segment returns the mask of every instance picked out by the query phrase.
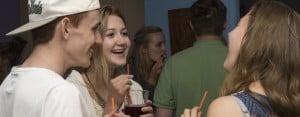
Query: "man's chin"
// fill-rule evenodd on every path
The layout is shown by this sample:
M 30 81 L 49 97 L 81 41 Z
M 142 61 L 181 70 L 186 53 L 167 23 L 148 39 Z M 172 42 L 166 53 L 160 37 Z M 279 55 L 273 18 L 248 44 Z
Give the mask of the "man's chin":
M 78 67 L 86 68 L 90 67 L 91 63 L 92 62 L 88 61 L 83 63 Z

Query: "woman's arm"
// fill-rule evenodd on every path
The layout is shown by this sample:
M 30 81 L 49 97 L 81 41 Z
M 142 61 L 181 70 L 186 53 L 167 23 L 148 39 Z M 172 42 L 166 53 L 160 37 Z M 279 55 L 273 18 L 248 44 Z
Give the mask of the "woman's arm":
M 225 96 L 218 98 L 213 101 L 210 105 L 208 109 L 207 116 L 208 117 L 243 117 L 243 114 L 239 106 L 235 100 L 230 96 Z

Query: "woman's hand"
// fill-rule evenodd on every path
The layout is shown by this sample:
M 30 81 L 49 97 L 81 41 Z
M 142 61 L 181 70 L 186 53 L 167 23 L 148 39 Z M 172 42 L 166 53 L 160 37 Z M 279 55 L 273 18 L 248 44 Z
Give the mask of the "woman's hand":
M 164 64 L 162 60 L 158 60 L 160 61 L 156 61 L 153 66 L 150 73 L 149 78 L 148 80 L 149 84 L 154 85 L 156 85 L 156 83 L 158 79 L 159 75 L 161 72 Z
M 118 113 L 110 113 L 103 116 L 104 117 L 130 117 L 130 116 Z
M 142 112 L 146 113 L 146 114 L 139 116 L 142 117 L 154 117 L 152 104 L 153 103 L 149 100 L 146 101 L 146 106 L 141 109 L 142 111 Z
M 185 109 L 183 114 L 181 114 L 181 117 L 201 117 L 201 112 L 199 111 L 199 107 L 196 107 L 192 108 L 192 110 L 188 109 Z
M 108 84 L 108 94 L 107 101 L 105 107 L 105 112 L 109 112 L 113 111 L 110 109 L 112 108 L 111 99 L 114 98 L 115 104 L 115 111 L 119 109 L 122 104 L 123 104 L 125 96 L 128 92 L 132 84 L 130 78 L 131 80 L 133 76 L 131 75 L 127 75 L 121 74 L 123 75 L 120 75 L 115 78 L 111 79 L 109 83 Z

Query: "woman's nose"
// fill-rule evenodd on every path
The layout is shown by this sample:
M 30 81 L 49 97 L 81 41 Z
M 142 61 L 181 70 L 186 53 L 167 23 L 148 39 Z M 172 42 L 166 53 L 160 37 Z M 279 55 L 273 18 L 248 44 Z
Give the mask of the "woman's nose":
M 118 37 L 117 35 L 117 44 L 121 44 L 119 45 L 124 44 L 126 43 L 126 38 L 121 36 L 120 34 Z
M 166 46 L 164 44 L 162 47 L 162 51 L 165 52 L 166 52 Z

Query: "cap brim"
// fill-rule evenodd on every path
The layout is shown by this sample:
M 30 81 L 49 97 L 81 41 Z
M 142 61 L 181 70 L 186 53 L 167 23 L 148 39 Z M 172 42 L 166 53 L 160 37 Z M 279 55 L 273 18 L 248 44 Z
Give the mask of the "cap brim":
M 37 28 L 46 24 L 56 19 L 56 17 L 52 18 L 49 18 L 44 20 L 38 21 L 28 22 L 30 23 L 24 24 L 24 25 L 17 28 L 7 33 L 6 36 L 14 35 L 27 31 Z

